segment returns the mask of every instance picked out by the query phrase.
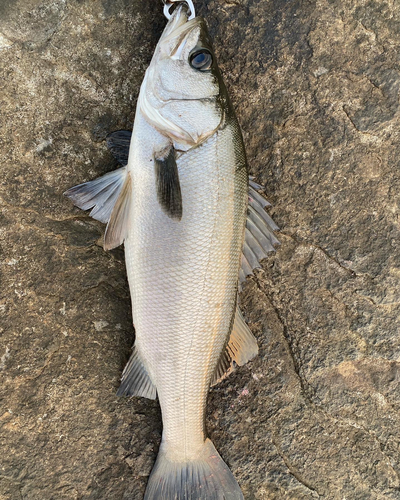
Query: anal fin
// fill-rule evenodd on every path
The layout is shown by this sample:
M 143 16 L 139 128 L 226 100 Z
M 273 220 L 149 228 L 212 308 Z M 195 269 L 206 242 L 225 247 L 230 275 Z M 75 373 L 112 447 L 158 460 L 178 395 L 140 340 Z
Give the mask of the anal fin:
M 134 396 L 145 397 L 149 399 L 156 399 L 157 392 L 144 365 L 136 348 L 134 346 L 134 350 L 126 366 L 123 371 L 121 379 L 121 384 L 117 392 L 117 396 Z
M 234 369 L 234 361 L 237 365 L 242 366 L 255 357 L 258 353 L 258 346 L 255 338 L 246 324 L 238 305 L 236 309 L 234 322 L 228 344 L 222 354 L 216 369 L 211 385 L 215 384 L 227 377 Z

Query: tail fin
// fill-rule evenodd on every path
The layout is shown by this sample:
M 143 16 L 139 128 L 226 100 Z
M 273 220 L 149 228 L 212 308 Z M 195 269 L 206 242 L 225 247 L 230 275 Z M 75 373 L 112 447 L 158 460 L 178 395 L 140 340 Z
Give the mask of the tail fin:
M 187 462 L 174 462 L 167 459 L 161 448 L 158 457 L 149 479 L 144 499 L 145 500 L 244 500 L 243 495 L 237 482 L 232 473 L 220 456 L 211 441 L 207 439 L 198 459 Z

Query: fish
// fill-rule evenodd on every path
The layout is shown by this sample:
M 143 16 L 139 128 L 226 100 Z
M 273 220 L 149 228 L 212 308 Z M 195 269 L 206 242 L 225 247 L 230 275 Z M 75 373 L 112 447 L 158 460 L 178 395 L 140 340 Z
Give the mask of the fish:
M 227 376 L 238 365 L 243 365 L 258 354 L 257 341 L 246 324 L 238 306 L 238 292 L 241 284 L 279 242 L 274 233 L 278 228 L 264 208 L 270 205 L 259 192 L 263 188 L 249 177 L 242 134 L 217 63 L 211 39 L 204 18 L 191 16 L 187 5 L 181 1 L 172 13 L 159 41 L 141 86 L 132 132 L 121 130 L 108 134 L 107 145 L 121 167 L 102 176 L 69 189 L 65 194 L 82 210 L 91 210 L 90 216 L 106 224 L 104 247 L 107 251 L 124 243 L 126 267 L 131 296 L 135 341 L 132 354 L 123 372 L 118 395 L 159 399 L 163 424 L 162 439 L 157 458 L 149 478 L 144 499 L 149 500 L 241 500 L 243 494 L 234 476 L 206 434 L 205 425 L 207 396 L 210 386 Z

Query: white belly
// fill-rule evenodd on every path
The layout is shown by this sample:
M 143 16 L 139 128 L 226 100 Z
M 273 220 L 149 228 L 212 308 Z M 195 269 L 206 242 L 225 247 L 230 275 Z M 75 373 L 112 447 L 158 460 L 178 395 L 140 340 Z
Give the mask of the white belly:
M 235 174 L 235 162 L 231 133 L 228 127 L 212 137 L 199 148 L 184 154 L 177 162 L 182 193 L 183 215 L 181 221 L 172 220 L 162 210 L 157 200 L 153 161 L 149 153 L 148 131 L 143 119 L 143 139 L 139 135 L 132 141 L 129 167 L 133 182 L 133 204 L 128 238 L 125 242 L 126 264 L 132 299 L 133 318 L 136 331 L 136 346 L 158 391 L 164 423 L 163 444 L 177 458 L 194 456 L 204 442 L 204 408 L 211 377 L 230 330 L 236 299 L 236 291 L 245 217 L 247 183 L 244 175 L 242 193 Z M 154 141 L 159 140 L 158 134 L 153 132 Z

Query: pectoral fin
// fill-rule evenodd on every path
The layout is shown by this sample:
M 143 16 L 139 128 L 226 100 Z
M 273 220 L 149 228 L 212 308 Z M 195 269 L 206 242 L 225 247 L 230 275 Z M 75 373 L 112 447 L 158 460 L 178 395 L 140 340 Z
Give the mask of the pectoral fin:
M 154 156 L 156 180 L 157 198 L 164 212 L 172 219 L 181 220 L 182 214 L 182 199 L 178 172 L 175 155 L 175 151 L 172 145 L 168 145 L 167 147 L 155 153 Z M 122 165 L 127 165 L 132 132 L 125 130 L 118 130 L 107 135 L 107 145 L 116 160 Z
M 236 307 L 235 317 L 229 341 L 221 356 L 211 383 L 213 385 L 224 379 L 227 376 L 234 370 L 234 362 L 241 367 L 258 354 L 258 346 L 255 338 L 246 324 L 238 306 Z
M 106 140 L 107 146 L 114 157 L 121 165 L 126 166 L 128 162 L 128 158 L 131 138 L 133 132 L 126 130 L 118 130 L 107 135 Z
M 175 155 L 175 151 L 172 145 L 171 145 L 154 154 L 157 197 L 163 211 L 171 218 L 179 221 L 182 217 L 182 198 L 178 170 Z

